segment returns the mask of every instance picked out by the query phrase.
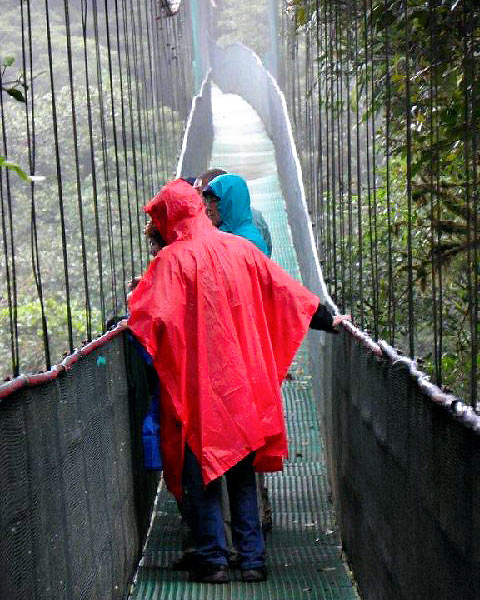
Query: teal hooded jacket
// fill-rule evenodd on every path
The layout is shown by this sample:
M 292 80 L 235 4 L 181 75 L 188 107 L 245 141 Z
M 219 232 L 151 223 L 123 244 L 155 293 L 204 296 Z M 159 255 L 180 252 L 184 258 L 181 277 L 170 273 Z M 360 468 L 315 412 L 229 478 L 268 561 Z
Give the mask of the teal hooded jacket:
M 225 174 L 217 177 L 211 181 L 208 188 L 219 200 L 217 204 L 218 210 L 222 220 L 219 230 L 246 238 L 256 245 L 261 251 L 268 255 L 267 245 L 260 232 L 253 222 L 250 204 L 250 197 L 247 185 L 243 178 L 234 174 Z

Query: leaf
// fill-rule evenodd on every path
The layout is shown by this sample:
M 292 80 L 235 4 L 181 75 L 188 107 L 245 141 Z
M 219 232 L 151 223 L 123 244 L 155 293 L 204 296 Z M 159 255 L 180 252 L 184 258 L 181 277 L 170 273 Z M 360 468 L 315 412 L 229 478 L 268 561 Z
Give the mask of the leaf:
M 15 61 L 15 58 L 12 56 L 5 56 L 2 62 L 2 66 L 7 67 L 9 67 L 13 65 Z
M 7 93 L 18 101 L 21 102 L 26 102 L 26 100 L 23 94 L 18 88 L 13 87 L 11 88 L 4 88 L 4 89 Z
M 21 169 L 17 164 L 7 160 L 4 156 L 0 156 L 0 167 L 2 167 L 10 169 L 16 172 L 19 177 L 23 180 L 27 182 L 30 182 L 30 176 Z

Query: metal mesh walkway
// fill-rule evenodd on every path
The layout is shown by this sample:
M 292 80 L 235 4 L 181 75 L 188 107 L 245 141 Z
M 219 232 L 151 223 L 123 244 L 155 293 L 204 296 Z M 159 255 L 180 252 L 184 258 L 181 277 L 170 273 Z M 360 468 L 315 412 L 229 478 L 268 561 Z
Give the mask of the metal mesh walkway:
M 290 372 L 294 378 L 284 384 L 283 389 L 288 428 L 290 456 L 283 473 L 267 474 L 266 479 L 273 510 L 273 531 L 267 539 L 269 581 L 259 584 L 247 584 L 237 581 L 221 586 L 188 582 L 186 573 L 171 572 L 169 566 L 180 550 L 180 520 L 174 499 L 162 487 L 158 500 L 151 531 L 139 569 L 131 598 L 141 600 L 241 600 L 297 600 L 302 599 L 329 600 L 357 598 L 340 555 L 340 548 L 331 504 L 328 499 L 327 476 L 324 452 L 308 368 L 308 357 L 305 345 L 298 353 Z M 274 149 L 258 116 L 249 105 L 237 96 L 224 94 L 213 88 L 214 143 L 211 164 L 238 173 L 247 179 L 254 207 L 261 210 L 270 227 L 273 243 L 273 258 L 296 277 L 300 276 L 276 169 Z

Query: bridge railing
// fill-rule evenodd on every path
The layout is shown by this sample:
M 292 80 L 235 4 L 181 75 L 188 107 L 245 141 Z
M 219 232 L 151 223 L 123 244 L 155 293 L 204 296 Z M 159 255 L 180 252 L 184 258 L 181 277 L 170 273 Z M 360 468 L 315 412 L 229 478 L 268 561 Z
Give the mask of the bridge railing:
M 145 366 L 122 332 L 122 327 L 85 347 L 46 374 L 16 379 L 14 392 L 7 386 L 8 395 L 0 400 L 0 598 L 20 600 L 77 600 L 81 598 L 122 599 L 134 571 L 147 530 L 158 481 L 156 473 L 144 471 L 141 436 L 142 422 L 148 408 L 149 398 Z
M 183 140 L 182 148 L 177 167 L 176 177 L 195 177 L 206 171 L 209 165 L 212 147 L 213 139 L 212 106 L 211 85 L 211 71 L 209 70 L 198 94 L 194 97 Z
M 418 371 L 414 362 L 401 356 L 386 343 L 374 343 L 368 335 L 352 326 L 338 336 L 310 333 L 310 345 L 315 389 L 326 446 L 330 477 L 344 547 L 364 599 L 412 600 L 465 598 L 472 600 L 480 598 L 480 420 L 472 408 L 443 393 Z M 285 100 L 278 86 L 253 52 L 238 43 L 223 49 L 212 44 L 213 79 L 225 91 L 243 96 L 259 113 L 275 146 L 279 176 L 287 203 L 288 213 L 304 283 L 333 307 L 319 263 L 301 175 L 301 169 L 290 126 Z

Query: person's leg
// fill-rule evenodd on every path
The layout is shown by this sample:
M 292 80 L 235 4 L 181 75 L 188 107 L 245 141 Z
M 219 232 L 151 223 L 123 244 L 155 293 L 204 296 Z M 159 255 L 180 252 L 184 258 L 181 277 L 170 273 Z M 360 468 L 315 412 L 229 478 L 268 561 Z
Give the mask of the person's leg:
M 189 517 L 190 508 L 188 505 L 188 495 L 184 494 L 183 502 L 177 501 L 177 506 L 181 516 L 181 546 L 182 554 L 173 561 L 171 566 L 172 570 L 177 571 L 192 570 L 196 565 L 198 560 L 191 527 Z
M 226 540 L 229 556 L 229 563 L 230 567 L 235 567 L 238 563 L 238 554 L 232 540 L 232 531 L 231 520 L 230 505 L 227 486 L 226 477 L 221 477 L 222 483 L 221 508 L 223 517 Z
M 265 559 L 264 554 L 264 543 L 258 509 L 257 496 L 257 487 L 254 468 L 253 467 L 254 453 L 252 453 L 229 470 L 226 474 L 230 503 L 233 542 L 240 556 L 240 566 L 243 572 L 254 570 L 264 570 Z
M 216 567 L 226 567 L 228 555 L 226 544 L 220 503 L 221 491 L 221 484 L 220 479 L 214 481 L 204 487 L 200 467 L 197 460 L 191 451 L 186 445 L 183 472 L 183 487 L 185 498 L 185 503 L 188 507 L 188 520 L 191 527 L 198 560 L 205 572 L 205 566 Z
M 262 527 L 262 531 L 264 535 L 272 530 L 272 509 L 268 493 L 268 489 L 266 485 L 264 473 L 256 473 L 257 485 L 257 500 L 259 504 L 259 511 Z

